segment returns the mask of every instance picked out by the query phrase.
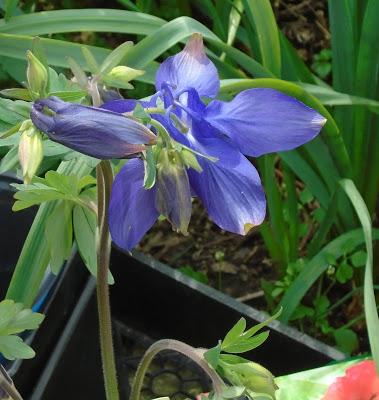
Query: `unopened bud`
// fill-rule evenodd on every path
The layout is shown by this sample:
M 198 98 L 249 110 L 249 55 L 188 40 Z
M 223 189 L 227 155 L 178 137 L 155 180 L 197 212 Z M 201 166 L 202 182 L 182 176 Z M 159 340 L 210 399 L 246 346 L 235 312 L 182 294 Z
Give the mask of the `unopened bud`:
M 29 88 L 33 93 L 43 97 L 46 93 L 47 84 L 48 80 L 48 73 L 45 67 L 32 52 L 28 50 L 27 53 L 28 66 L 27 69 L 27 77 Z
M 229 364 L 225 368 L 223 365 L 223 370 L 226 378 L 235 386 L 244 386 L 249 391 L 253 393 L 266 394 L 275 399 L 275 392 L 278 388 L 275 383 L 273 375 L 265 368 L 259 364 L 252 362 L 245 362 L 247 363 Z
M 43 142 L 41 133 L 36 129 L 30 120 L 26 120 L 20 127 L 21 138 L 20 139 L 18 153 L 19 157 L 19 161 L 22 168 L 24 182 L 29 184 L 37 171 L 39 166 L 42 161 L 43 157 Z
M 174 150 L 162 149 L 157 166 L 157 181 L 156 179 L 157 189 L 156 206 L 160 213 L 168 219 L 172 225 L 174 230 L 179 231 L 186 235 L 190 219 L 192 209 L 191 196 L 191 192 L 187 173 L 186 169 L 177 151 Z
M 134 88 L 129 82 L 134 79 L 144 74 L 145 72 L 141 70 L 134 69 L 126 66 L 116 66 L 108 73 L 104 76 L 102 78 L 104 82 L 111 86 L 127 89 Z

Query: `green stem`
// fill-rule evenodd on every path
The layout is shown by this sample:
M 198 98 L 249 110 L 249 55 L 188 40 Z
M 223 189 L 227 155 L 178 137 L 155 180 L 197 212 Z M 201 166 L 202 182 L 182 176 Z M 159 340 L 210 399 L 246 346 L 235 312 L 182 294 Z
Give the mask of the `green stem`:
M 99 238 L 97 250 L 97 296 L 99 323 L 101 355 L 106 396 L 106 400 L 119 400 L 119 396 L 112 333 L 111 316 L 108 281 L 108 275 L 111 244 L 108 226 L 108 216 L 109 198 L 113 179 L 113 175 L 110 163 L 107 161 L 101 161 L 96 168 L 97 177 L 98 199 L 98 220 Z
M 173 350 L 182 354 L 194 361 L 210 378 L 212 382 L 213 388 L 217 398 L 220 397 L 225 386 L 223 381 L 213 368 L 209 366 L 209 365 L 203 356 L 204 351 L 200 349 L 196 349 L 191 346 L 179 341 L 170 339 L 164 339 L 156 342 L 149 347 L 145 353 L 138 367 L 134 380 L 131 393 L 130 400 L 140 400 L 140 398 L 143 382 L 145 375 L 154 357 L 160 352 L 164 350 Z

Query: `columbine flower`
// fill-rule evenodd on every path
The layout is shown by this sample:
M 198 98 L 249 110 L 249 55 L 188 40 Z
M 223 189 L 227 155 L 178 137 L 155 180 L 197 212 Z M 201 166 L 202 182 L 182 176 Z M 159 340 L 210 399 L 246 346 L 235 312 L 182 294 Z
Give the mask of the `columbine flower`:
M 156 142 L 156 137 L 147 127 L 140 123 L 116 113 L 102 109 L 64 102 L 55 96 L 47 99 L 37 100 L 34 104 L 31 113 L 31 119 L 36 127 L 48 135 L 50 139 L 87 155 L 102 159 L 124 158 L 142 151 L 146 148 L 145 144 L 152 144 Z
M 318 134 L 326 120 L 319 114 L 299 101 L 272 89 L 249 89 L 242 92 L 229 102 L 213 100 L 206 105 L 201 98 L 213 99 L 217 95 L 220 84 L 216 68 L 205 54 L 201 35 L 195 34 L 190 39 L 183 51 L 163 62 L 157 72 L 156 81 L 157 92 L 149 102 L 141 102 L 143 107 L 159 107 L 163 101 L 163 115 L 157 113 L 150 115 L 165 127 L 174 140 L 200 153 L 214 157 L 218 161 L 197 157 L 202 172 L 192 169 L 188 170 L 189 183 L 193 193 L 201 199 L 211 219 L 222 229 L 243 235 L 252 227 L 261 224 L 265 215 L 265 199 L 259 176 L 255 168 L 243 155 L 258 156 L 268 153 L 293 149 L 312 139 Z M 110 206 L 110 227 L 113 240 L 121 247 L 130 250 L 137 244 L 159 216 L 157 204 L 157 186 L 147 190 L 143 187 L 144 168 L 142 160 L 134 160 L 127 163 L 116 177 L 112 192 Z M 131 112 L 136 106 L 135 100 L 115 100 L 102 105 L 105 109 L 121 113 Z M 180 202 L 173 205 L 178 207 Z
M 379 377 L 376 372 L 375 363 L 371 360 L 366 360 L 351 367 L 346 370 L 345 376 L 337 378 L 335 382 L 328 389 L 322 400 L 374 400 L 379 399 Z

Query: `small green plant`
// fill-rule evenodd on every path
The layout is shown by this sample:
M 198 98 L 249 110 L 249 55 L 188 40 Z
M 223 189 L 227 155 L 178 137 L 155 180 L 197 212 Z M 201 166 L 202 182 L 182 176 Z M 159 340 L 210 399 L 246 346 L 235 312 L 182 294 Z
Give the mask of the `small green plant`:
M 313 58 L 314 60 L 312 64 L 312 68 L 313 70 L 320 78 L 325 79 L 328 77 L 331 72 L 332 68 L 332 51 L 329 49 L 323 49 L 317 54 L 315 54 Z

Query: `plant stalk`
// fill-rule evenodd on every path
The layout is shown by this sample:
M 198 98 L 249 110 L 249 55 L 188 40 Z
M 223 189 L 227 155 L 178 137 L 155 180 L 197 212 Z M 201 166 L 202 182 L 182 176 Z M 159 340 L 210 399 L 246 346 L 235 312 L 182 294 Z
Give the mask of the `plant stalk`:
M 138 367 L 134 380 L 131 393 L 130 400 L 140 400 L 141 392 L 145 375 L 154 357 L 160 352 L 164 350 L 173 350 L 185 355 L 187 357 L 196 362 L 211 379 L 213 388 L 216 396 L 221 396 L 223 389 L 225 385 L 223 381 L 217 373 L 207 362 L 204 358 L 201 349 L 196 349 L 191 346 L 179 341 L 170 339 L 164 339 L 156 342 L 149 347 L 145 353 Z
M 1 375 L 0 380 L 0 388 L 5 391 L 12 400 L 23 400 L 20 394 L 17 390 L 13 385 L 13 384 L 3 377 Z
M 119 395 L 113 343 L 110 305 L 108 279 L 109 263 L 110 257 L 111 243 L 108 225 L 108 211 L 110 194 L 113 178 L 112 168 L 109 162 L 102 160 L 96 168 L 98 195 L 98 225 L 99 235 L 97 251 L 97 298 L 99 322 L 100 342 L 101 353 L 104 381 L 106 397 L 107 400 L 119 400 Z

